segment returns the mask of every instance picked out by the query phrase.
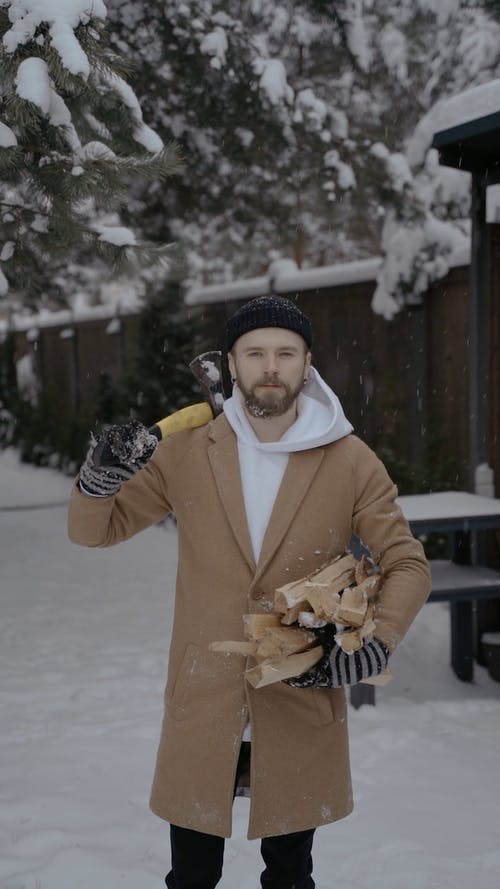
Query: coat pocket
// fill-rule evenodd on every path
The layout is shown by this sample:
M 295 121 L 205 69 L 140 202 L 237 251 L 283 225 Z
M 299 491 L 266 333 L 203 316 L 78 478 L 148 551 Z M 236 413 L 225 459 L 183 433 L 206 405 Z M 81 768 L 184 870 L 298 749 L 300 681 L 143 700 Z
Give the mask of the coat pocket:
M 189 643 L 186 647 L 183 658 L 170 695 L 166 702 L 171 716 L 177 719 L 182 719 L 186 714 L 186 706 L 188 697 L 194 674 L 198 672 L 200 659 L 202 652 L 201 647 L 193 643 Z
M 311 690 L 314 697 L 319 723 L 321 725 L 327 725 L 333 722 L 343 722 L 346 716 L 346 701 L 344 689 L 329 689 L 313 688 Z

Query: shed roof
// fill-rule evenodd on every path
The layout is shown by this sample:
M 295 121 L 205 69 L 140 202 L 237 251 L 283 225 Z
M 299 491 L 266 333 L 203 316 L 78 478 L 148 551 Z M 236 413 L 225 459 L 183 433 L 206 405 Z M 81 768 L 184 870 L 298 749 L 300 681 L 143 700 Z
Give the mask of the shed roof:
M 432 147 L 438 150 L 441 164 L 474 173 L 484 172 L 486 184 L 500 183 L 500 110 L 481 117 L 466 121 L 435 133 L 432 143 Z

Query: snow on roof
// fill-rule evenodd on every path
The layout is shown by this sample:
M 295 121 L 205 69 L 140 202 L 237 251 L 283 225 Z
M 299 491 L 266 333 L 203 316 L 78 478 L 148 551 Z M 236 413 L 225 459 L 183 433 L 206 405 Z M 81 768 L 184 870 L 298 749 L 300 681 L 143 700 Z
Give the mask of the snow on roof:
M 187 292 L 185 300 L 187 305 L 208 304 L 243 299 L 249 299 L 271 292 L 282 293 L 340 286 L 363 282 L 375 281 L 382 264 L 382 257 L 373 257 L 366 259 L 326 266 L 290 271 L 290 263 L 283 265 L 283 271 L 279 273 L 202 287 L 194 286 Z M 470 250 L 462 250 L 453 256 L 450 266 L 456 267 L 470 264 Z
M 435 133 L 460 125 L 500 111 L 500 79 L 496 79 L 465 91 L 449 98 L 437 102 L 424 117 L 420 120 L 408 142 L 406 154 L 412 166 L 417 166 L 423 163 L 426 153 L 430 146 Z

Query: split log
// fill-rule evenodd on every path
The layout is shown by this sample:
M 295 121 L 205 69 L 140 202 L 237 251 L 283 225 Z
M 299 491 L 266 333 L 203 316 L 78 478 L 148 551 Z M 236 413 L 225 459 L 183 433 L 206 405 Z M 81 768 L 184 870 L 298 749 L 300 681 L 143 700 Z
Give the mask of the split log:
M 374 617 L 377 597 L 383 580 L 371 559 L 364 556 L 357 562 L 352 554 L 336 557 L 332 562 L 302 579 L 287 584 L 275 590 L 275 613 L 244 614 L 244 632 L 247 642 L 217 642 L 210 645 L 210 650 L 256 657 L 257 665 L 244 673 L 252 687 L 257 688 L 303 674 L 316 664 L 324 653 L 312 631 L 329 623 L 339 625 L 334 639 L 346 653 L 352 653 L 361 648 L 365 640 L 373 638 L 376 628 Z M 388 668 L 384 673 L 363 682 L 374 685 L 384 685 L 392 676 Z
M 259 642 L 262 638 L 267 627 L 279 627 L 281 623 L 280 615 L 272 613 L 256 613 L 254 614 L 247 614 L 243 615 L 244 629 L 244 634 L 248 640 Z
M 304 610 L 308 605 L 305 589 L 305 579 L 301 579 L 287 584 L 277 589 L 274 596 L 274 606 L 276 611 L 286 614 L 289 610 L 294 608 L 297 604 L 301 604 Z
M 245 656 L 255 656 L 257 649 L 257 645 L 255 642 L 243 641 L 215 641 L 209 644 L 209 650 L 221 653 L 230 653 L 239 654 Z
M 380 591 L 382 580 L 382 574 L 374 574 L 365 578 L 362 582 L 358 584 L 356 588 L 366 594 L 368 600 L 373 599 L 377 596 Z
M 314 612 L 310 604 L 307 600 L 300 600 L 297 604 L 287 610 L 281 619 L 281 623 L 287 626 L 299 621 L 300 615 L 307 613 L 311 614 L 313 618 L 315 617 Z
M 297 627 L 267 627 L 264 632 L 262 639 L 258 642 L 256 655 L 258 659 L 279 658 L 307 650 L 317 643 L 317 638 L 313 632 Z
M 334 560 L 314 573 L 307 578 L 321 584 L 330 584 L 343 574 L 347 573 L 351 583 L 354 581 L 354 574 L 357 561 L 352 554 L 338 556 Z
M 335 640 L 345 653 L 351 653 L 360 649 L 364 643 L 361 635 L 360 628 L 355 628 L 353 629 L 348 629 L 340 631 L 335 635 Z
M 323 647 L 317 646 L 304 652 L 287 656 L 278 660 L 267 660 L 246 671 L 245 676 L 252 687 L 258 688 L 300 675 L 313 667 L 320 659 L 323 655 Z
M 329 564 L 319 569 L 301 580 L 291 582 L 275 590 L 274 604 L 275 610 L 286 615 L 289 610 L 295 608 L 300 602 L 309 603 L 318 616 L 327 618 L 327 611 L 331 616 L 335 603 L 335 595 L 354 582 L 356 559 L 350 554 L 345 556 L 339 556 Z M 305 603 L 299 610 L 308 610 Z
M 340 603 L 339 590 L 331 586 L 311 582 L 307 582 L 306 587 L 307 598 L 316 616 L 329 622 L 333 622 L 335 612 Z M 343 580 L 341 588 L 343 590 Z
M 366 620 L 368 601 L 366 592 L 362 586 L 346 587 L 341 597 L 340 602 L 333 615 L 334 622 L 356 627 L 362 627 Z

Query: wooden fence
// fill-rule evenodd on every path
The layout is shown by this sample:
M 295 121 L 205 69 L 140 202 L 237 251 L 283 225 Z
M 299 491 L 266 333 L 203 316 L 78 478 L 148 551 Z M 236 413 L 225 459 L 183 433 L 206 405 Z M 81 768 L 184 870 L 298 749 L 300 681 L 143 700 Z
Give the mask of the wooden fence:
M 374 314 L 370 306 L 376 282 L 372 281 L 289 293 L 312 319 L 314 334 L 314 364 L 338 395 L 357 433 L 385 457 L 403 462 L 415 476 L 427 473 L 432 488 L 432 472 L 455 487 L 469 486 L 468 329 L 468 267 L 453 268 L 447 276 L 431 287 L 421 304 L 404 309 L 390 322 Z M 94 397 L 103 372 L 115 379 L 122 373 L 132 352 L 138 325 L 136 316 L 128 314 L 115 319 L 104 318 L 40 327 L 36 336 L 30 331 L 17 331 L 17 357 L 32 355 L 42 387 L 57 399 L 62 415 L 83 414 Z M 490 310 L 489 439 L 490 463 L 495 471 L 498 496 L 500 490 L 500 226 L 491 226 Z M 211 348 L 220 348 L 225 318 L 240 305 L 241 301 L 213 303 L 203 309 L 206 338 Z

